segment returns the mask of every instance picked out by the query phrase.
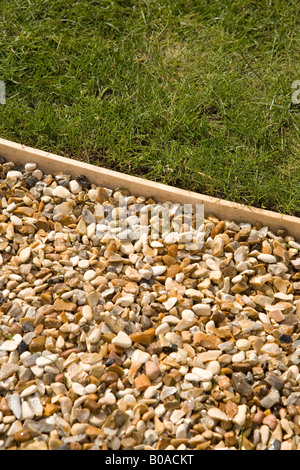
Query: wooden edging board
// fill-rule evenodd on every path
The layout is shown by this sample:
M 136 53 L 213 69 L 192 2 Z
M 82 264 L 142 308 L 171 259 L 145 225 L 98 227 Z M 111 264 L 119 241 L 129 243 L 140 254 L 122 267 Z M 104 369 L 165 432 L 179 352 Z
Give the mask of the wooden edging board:
M 300 218 L 258 208 L 246 206 L 242 204 L 189 191 L 118 172 L 44 151 L 36 149 L 0 138 L 0 155 L 7 159 L 20 165 L 24 165 L 28 162 L 36 162 L 41 170 L 45 173 L 64 172 L 73 176 L 83 175 L 87 177 L 91 183 L 113 189 L 126 187 L 134 196 L 154 197 L 156 201 L 161 202 L 169 201 L 181 204 L 204 204 L 204 215 L 212 214 L 223 220 L 229 220 L 254 224 L 260 222 L 271 230 L 284 229 L 299 242 L 300 238 Z

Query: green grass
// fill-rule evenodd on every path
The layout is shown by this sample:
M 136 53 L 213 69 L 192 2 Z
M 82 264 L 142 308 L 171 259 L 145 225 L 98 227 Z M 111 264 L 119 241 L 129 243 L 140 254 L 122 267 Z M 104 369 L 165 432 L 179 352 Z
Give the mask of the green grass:
M 0 79 L 6 83 L 7 100 L 5 105 L 0 105 L 0 137 L 138 176 L 206 194 L 294 215 L 300 216 L 300 157 L 299 150 L 300 106 L 292 103 L 292 82 L 300 79 L 299 50 L 299 5 L 298 1 L 200 0 L 101 0 L 2 0 L 0 8 Z

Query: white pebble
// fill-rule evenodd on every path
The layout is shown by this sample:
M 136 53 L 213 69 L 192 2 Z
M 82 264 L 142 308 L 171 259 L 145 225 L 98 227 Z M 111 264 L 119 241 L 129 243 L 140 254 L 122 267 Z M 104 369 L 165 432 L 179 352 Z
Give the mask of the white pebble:
M 114 344 L 125 349 L 130 348 L 132 344 L 132 340 L 130 338 L 125 332 L 121 331 L 117 334 L 117 336 L 112 339 L 112 344 Z
M 37 167 L 37 164 L 34 162 L 30 162 L 26 163 L 24 168 L 25 168 L 26 171 L 30 172 L 34 171 Z
M 266 263 L 275 264 L 277 262 L 277 258 L 275 256 L 268 254 L 261 254 L 256 257 L 261 261 Z
M 70 198 L 72 194 L 71 194 L 69 190 L 63 186 L 58 185 L 56 188 L 55 187 L 52 194 L 54 197 L 65 198 Z

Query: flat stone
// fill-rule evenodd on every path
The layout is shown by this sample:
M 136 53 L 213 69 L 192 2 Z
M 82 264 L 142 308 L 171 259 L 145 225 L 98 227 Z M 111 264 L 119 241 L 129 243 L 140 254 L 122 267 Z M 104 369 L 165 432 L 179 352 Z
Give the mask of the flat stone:
M 207 304 L 199 304 L 201 303 L 193 305 L 192 310 L 193 308 L 194 313 L 199 316 L 210 316 L 211 314 L 211 306 Z
M 274 264 L 277 262 L 277 258 L 275 256 L 268 254 L 259 254 L 257 258 L 261 261 L 265 263 Z
M 65 301 L 62 299 L 56 299 L 54 303 L 54 309 L 58 311 L 68 311 L 73 312 L 77 310 L 77 305 L 74 303 L 70 301 Z
M 293 267 L 297 270 L 300 270 L 300 257 L 294 260 L 291 260 L 291 263 Z
M 142 392 L 146 390 L 150 385 L 151 387 L 151 382 L 148 377 L 144 374 L 140 374 L 134 381 L 134 384 L 138 392 Z
M 280 403 L 280 395 L 278 391 L 279 390 L 271 390 L 270 393 L 263 397 L 260 401 L 261 406 L 266 409 L 272 408 L 274 406 L 279 403 Z
M 229 419 L 226 413 L 222 412 L 219 408 L 213 407 L 209 409 L 207 413 L 210 417 L 216 420 L 228 422 L 229 420 Z

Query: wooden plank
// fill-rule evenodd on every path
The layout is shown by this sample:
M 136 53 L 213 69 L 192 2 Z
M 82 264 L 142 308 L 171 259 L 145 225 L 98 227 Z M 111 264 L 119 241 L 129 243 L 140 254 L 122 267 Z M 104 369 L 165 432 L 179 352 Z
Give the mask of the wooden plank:
M 29 161 L 36 162 L 44 173 L 65 172 L 73 176 L 82 175 L 86 176 L 92 183 L 112 189 L 123 187 L 128 188 L 132 194 L 138 196 L 153 197 L 160 202 L 170 201 L 174 203 L 187 204 L 204 204 L 205 215 L 212 214 L 221 219 L 254 224 L 258 222 L 268 226 L 271 230 L 284 229 L 298 241 L 300 237 L 300 218 L 288 215 L 253 207 L 249 207 L 238 203 L 201 194 L 136 177 L 68 158 L 13 142 L 0 138 L 0 155 L 13 162 L 22 165 Z

